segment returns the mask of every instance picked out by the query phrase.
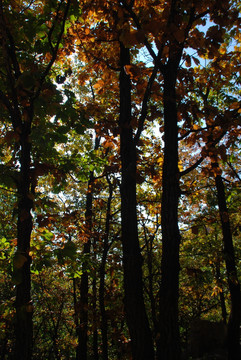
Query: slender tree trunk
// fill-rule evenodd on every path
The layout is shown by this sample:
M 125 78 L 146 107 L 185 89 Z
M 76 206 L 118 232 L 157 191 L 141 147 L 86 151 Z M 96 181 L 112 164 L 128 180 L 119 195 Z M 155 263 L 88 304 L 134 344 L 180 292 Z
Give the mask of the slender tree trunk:
M 157 341 L 158 353 L 158 359 L 169 360 L 180 359 L 180 342 L 179 337 L 178 314 L 179 280 L 179 253 L 180 235 L 178 225 L 178 204 L 180 192 L 179 187 L 178 152 L 178 131 L 176 101 L 176 89 L 175 91 L 176 81 L 177 63 L 169 61 L 163 70 L 164 82 L 164 139 L 165 143 L 164 152 L 164 160 L 162 176 L 162 184 L 163 188 L 161 217 L 162 233 L 162 255 L 161 272 L 162 278 L 160 292 L 160 307 L 159 332 Z
M 77 329 L 78 337 L 78 343 L 76 355 L 76 360 L 87 360 L 87 354 L 88 332 L 88 302 L 89 280 L 89 276 L 87 270 L 85 270 L 82 275 L 81 277 L 80 288 L 80 293 L 79 316 L 79 328 Z M 84 246 L 83 254 L 87 255 L 90 254 L 91 240 L 88 240 L 88 241 Z
M 97 295 L 98 297 L 97 290 L 97 280 L 98 272 L 95 268 L 95 272 L 92 285 L 93 297 L 93 342 L 93 360 L 97 360 L 99 359 L 98 344 L 98 336 L 97 317 Z M 96 244 L 97 240 L 95 236 L 93 244 L 94 260 L 96 263 Z
M 241 303 L 240 284 L 238 279 L 236 266 L 235 259 L 235 254 L 234 249 L 231 229 L 227 206 L 226 201 L 225 190 L 222 177 L 221 175 L 216 175 L 215 180 L 220 217 L 222 226 L 223 238 L 223 248 L 228 280 L 228 284 L 231 298 L 231 310 L 228 322 L 228 332 L 227 336 L 228 354 L 228 360 L 236 360 L 240 359 L 240 335 L 241 313 Z M 214 169 L 219 167 L 217 163 L 213 163 L 212 166 Z
M 148 239 L 145 233 L 145 240 L 147 252 L 147 256 L 148 276 L 148 294 L 149 296 L 151 309 L 152 319 L 155 334 L 157 334 L 158 329 L 158 325 L 156 313 L 156 304 L 153 285 L 153 281 L 154 276 L 153 269 L 153 245 L 154 235 L 150 235 Z
M 78 336 L 78 331 L 77 333 L 79 326 L 78 306 L 77 299 L 77 287 L 76 280 L 77 279 L 73 278 L 73 295 L 74 311 L 74 320 L 76 328 L 76 333 Z
M 106 272 L 105 269 L 107 258 L 109 247 L 109 236 L 110 226 L 111 208 L 111 204 L 113 193 L 113 188 L 112 184 L 107 175 L 107 179 L 109 187 L 109 194 L 107 203 L 106 216 L 105 231 L 102 258 L 100 267 L 99 271 L 100 279 L 99 295 L 99 299 L 101 318 L 101 324 L 102 346 L 102 360 L 108 360 L 108 324 L 106 311 L 105 306 L 105 276 Z
M 220 304 L 222 313 L 222 317 L 224 324 L 227 324 L 227 313 L 226 309 L 225 298 L 223 288 L 223 284 L 221 278 L 220 265 L 220 261 L 218 261 L 216 265 L 216 280 L 219 287 L 221 288 L 219 294 L 220 300 Z
M 88 299 L 89 285 L 89 278 L 88 269 L 86 269 L 87 264 L 84 264 L 83 274 L 82 274 L 80 282 L 80 290 L 79 313 L 79 328 L 77 329 L 78 337 L 78 344 L 76 354 L 76 360 L 87 360 L 88 356 L 87 354 L 88 342 L 88 307 L 89 303 Z M 92 197 L 93 199 L 92 190 L 93 175 L 91 172 L 90 179 L 88 185 L 86 205 L 86 211 L 85 216 L 86 222 L 86 226 L 88 233 L 89 239 L 84 245 L 83 254 L 88 257 L 90 253 L 91 243 L 90 233 L 92 226 Z
M 30 360 L 32 356 L 32 346 L 33 332 L 32 317 L 33 307 L 31 303 L 31 279 L 30 272 L 31 258 L 29 255 L 31 234 L 32 230 L 32 218 L 31 211 L 33 204 L 32 195 L 30 191 L 30 187 L 31 183 L 30 179 L 31 145 L 29 138 L 30 133 L 31 119 L 28 123 L 23 123 L 21 128 L 20 141 L 20 150 L 21 154 L 20 159 L 21 168 L 20 173 L 20 177 L 18 183 L 18 210 L 17 233 L 17 251 L 14 260 L 14 270 L 17 282 L 16 289 L 16 341 L 15 358 L 19 360 Z
M 120 117 L 119 122 L 120 128 L 122 177 L 121 190 L 121 220 L 123 256 L 124 278 L 124 302 L 126 317 L 131 339 L 133 360 L 149 360 L 154 359 L 154 354 L 152 337 L 145 308 L 143 293 L 142 272 L 142 260 L 139 243 L 137 224 L 136 199 L 136 149 L 133 138 L 133 133 L 131 125 L 131 84 L 129 76 L 125 73 L 125 66 L 130 64 L 130 55 L 129 50 L 120 42 L 120 61 L 121 65 L 120 80 Z
M 86 269 L 87 263 L 83 264 L 83 272 L 81 277 L 80 286 L 79 316 L 79 320 L 77 332 L 78 340 L 78 344 L 76 352 L 76 360 L 88 360 L 88 313 L 89 301 L 88 297 L 89 289 L 89 278 L 88 269 Z M 88 234 L 88 241 L 84 245 L 83 254 L 89 257 L 91 246 L 92 216 L 93 212 L 92 210 L 93 194 L 93 190 L 94 174 L 91 170 L 88 183 L 86 202 L 86 209 L 85 216 L 86 230 Z M 100 139 L 98 136 L 95 141 L 95 150 L 99 148 Z
M 108 360 L 108 328 L 107 317 L 104 300 L 105 288 L 105 266 L 107 257 L 107 253 L 108 249 L 104 248 L 103 254 L 102 255 L 102 259 L 99 272 L 100 276 L 99 300 L 100 307 L 101 321 L 101 327 L 102 347 L 102 357 L 100 357 L 104 360 Z

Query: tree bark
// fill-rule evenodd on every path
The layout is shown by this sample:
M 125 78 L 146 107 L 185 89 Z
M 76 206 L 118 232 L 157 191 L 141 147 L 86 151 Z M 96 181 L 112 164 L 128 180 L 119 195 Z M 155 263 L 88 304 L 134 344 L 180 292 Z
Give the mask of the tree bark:
M 226 201 L 225 190 L 223 180 L 221 175 L 216 175 L 215 180 L 219 210 L 222 228 L 223 238 L 223 249 L 226 266 L 228 280 L 228 284 L 231 298 L 231 311 L 229 316 L 228 325 L 227 341 L 228 351 L 228 360 L 236 360 L 240 359 L 240 335 L 241 313 L 241 301 L 240 284 L 238 279 L 235 258 L 235 253 L 233 244 L 232 233 L 231 229 L 229 216 Z M 218 168 L 218 164 L 213 162 L 212 167 L 213 169 Z
M 76 360 L 87 360 L 88 356 L 87 354 L 88 352 L 88 309 L 89 301 L 88 297 L 89 289 L 89 276 L 88 271 L 86 268 L 87 264 L 84 264 L 83 271 L 80 282 L 80 289 L 79 312 L 79 319 L 77 331 L 78 341 L 78 345 L 76 351 Z M 83 254 L 88 257 L 90 253 L 91 243 L 90 233 L 92 226 L 92 201 L 93 197 L 92 193 L 93 173 L 91 173 L 88 185 L 86 204 L 86 211 L 85 215 L 86 225 L 86 229 L 89 233 L 88 236 L 89 236 L 88 240 L 84 245 Z
M 32 319 L 33 307 L 31 301 L 31 275 L 30 270 L 31 262 L 31 258 L 29 254 L 30 248 L 30 243 L 32 228 L 32 218 L 31 211 L 33 204 L 32 195 L 30 189 L 31 184 L 30 175 L 30 166 L 31 160 L 30 156 L 31 152 L 31 144 L 29 139 L 31 123 L 31 119 L 29 119 L 29 123 L 23 123 L 21 127 L 20 142 L 20 165 L 21 163 L 20 176 L 18 182 L 18 209 L 17 232 L 17 250 L 14 261 L 14 271 L 17 282 L 16 289 L 16 300 L 15 304 L 16 308 L 16 339 L 15 358 L 19 360 L 30 360 L 32 355 L 32 348 L 33 328 Z
M 97 321 L 98 317 L 97 304 L 98 293 L 97 292 L 97 279 L 98 271 L 96 268 L 95 271 L 92 284 L 93 300 L 93 342 L 92 346 L 93 350 L 93 360 L 99 360 L 98 343 L 98 330 Z M 93 243 L 94 261 L 95 263 L 97 260 L 97 240 L 98 240 L 95 235 Z
M 158 359 L 169 360 L 180 359 L 180 342 L 179 337 L 178 314 L 179 282 L 179 253 L 180 235 L 178 225 L 178 205 L 180 192 L 179 187 L 178 152 L 178 132 L 176 100 L 176 83 L 177 63 L 170 61 L 163 69 L 164 85 L 164 139 L 165 143 L 164 150 L 164 159 L 162 177 L 162 185 L 163 189 L 162 198 L 161 223 L 162 227 L 162 254 L 161 273 L 160 304 L 159 331 L 157 342 L 158 354 Z
M 76 351 L 76 360 L 88 360 L 88 319 L 89 295 L 88 297 L 89 289 L 89 278 L 88 269 L 85 268 L 89 266 L 86 262 L 83 267 L 83 271 L 80 282 L 79 318 L 78 326 L 77 331 L 78 341 L 78 345 Z M 87 192 L 86 202 L 85 221 L 86 230 L 88 234 L 88 241 L 84 245 L 83 254 L 88 257 L 90 253 L 91 245 L 92 241 L 91 237 L 92 225 L 92 218 L 93 210 L 92 212 L 93 194 L 93 190 L 94 174 L 91 170 L 89 177 Z M 100 142 L 100 138 L 96 136 L 94 149 L 97 150 L 99 146 Z
M 113 195 L 113 186 L 107 174 L 106 178 L 109 186 L 109 194 L 107 204 L 106 214 L 105 231 L 102 257 L 99 272 L 100 281 L 99 290 L 99 299 L 101 318 L 101 324 L 102 346 L 102 360 L 108 360 L 108 321 L 105 306 L 105 280 L 106 270 L 105 270 L 108 252 L 110 246 L 109 241 L 110 224 L 111 214 L 111 203 Z
M 122 234 L 121 236 L 123 251 L 124 285 L 124 303 L 128 328 L 130 333 L 133 360 L 149 360 L 154 359 L 154 354 L 152 337 L 145 308 L 143 293 L 142 272 L 142 260 L 138 237 L 136 203 L 136 148 L 133 137 L 133 131 L 131 125 L 131 85 L 130 78 L 125 71 L 125 66 L 130 64 L 130 55 L 129 50 L 120 42 L 120 61 L 121 65 L 120 80 L 120 117 L 119 121 L 120 129 L 122 177 L 121 190 L 121 224 Z
M 220 307 L 221 307 L 223 323 L 226 324 L 227 324 L 227 314 L 225 301 L 225 297 L 223 289 L 223 285 L 221 277 L 220 266 L 220 260 L 217 260 L 217 264 L 215 266 L 216 280 L 219 287 L 221 287 L 221 289 L 219 293 L 220 303 Z

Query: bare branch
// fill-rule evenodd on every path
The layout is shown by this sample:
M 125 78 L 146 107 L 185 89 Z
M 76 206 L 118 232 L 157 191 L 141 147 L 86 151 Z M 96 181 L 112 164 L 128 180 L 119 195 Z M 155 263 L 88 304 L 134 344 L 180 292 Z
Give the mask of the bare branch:
M 185 175 L 197 168 L 202 162 L 204 159 L 204 157 L 200 157 L 194 164 L 185 170 L 180 172 L 179 173 L 180 178 Z
M 241 182 L 241 179 L 238 173 L 234 167 L 231 162 L 227 162 L 228 165 L 234 174 L 237 179 Z
M 143 130 L 145 120 L 147 115 L 148 105 L 149 100 L 151 95 L 151 90 L 155 79 L 159 69 L 158 61 L 157 60 L 154 67 L 150 78 L 149 79 L 143 99 L 141 113 L 138 124 L 138 129 L 134 139 L 135 144 L 137 144 Z

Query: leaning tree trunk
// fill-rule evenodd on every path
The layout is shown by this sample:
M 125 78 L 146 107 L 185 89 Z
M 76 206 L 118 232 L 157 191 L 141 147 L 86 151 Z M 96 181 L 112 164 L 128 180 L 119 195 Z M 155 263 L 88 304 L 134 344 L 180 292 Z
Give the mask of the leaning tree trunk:
M 130 78 L 125 71 L 125 66 L 130 64 L 130 55 L 129 50 L 120 42 L 120 60 L 121 64 L 120 81 L 120 117 L 119 121 L 120 129 L 120 138 L 122 174 L 121 193 L 121 220 L 123 256 L 124 280 L 124 302 L 127 324 L 129 329 L 131 340 L 133 360 L 149 360 L 154 359 L 154 354 L 152 337 L 145 308 L 143 293 L 142 272 L 142 260 L 138 236 L 136 202 L 136 148 L 134 142 L 131 124 L 131 85 Z
M 32 195 L 30 189 L 31 185 L 30 172 L 30 164 L 31 160 L 30 156 L 31 152 L 31 144 L 29 139 L 31 119 L 29 119 L 29 122 L 22 123 L 20 137 L 20 167 L 21 165 L 20 176 L 18 182 L 18 210 L 17 233 L 17 250 L 14 259 L 14 276 L 17 284 L 16 287 L 16 300 L 15 304 L 16 308 L 16 341 L 15 358 L 19 360 L 30 360 L 32 356 L 32 342 L 33 332 L 32 317 L 33 307 L 31 303 L 31 279 L 30 272 L 31 258 L 29 254 L 30 248 L 30 243 L 32 228 L 32 218 L 31 211 L 33 204 Z
M 162 255 L 161 274 L 162 278 L 160 292 L 160 307 L 159 332 L 157 340 L 158 354 L 158 359 L 169 360 L 180 359 L 180 348 L 178 318 L 179 277 L 179 252 L 180 236 L 178 224 L 178 204 L 180 192 L 179 187 L 178 152 L 178 130 L 176 100 L 176 84 L 177 62 L 170 61 L 162 70 L 164 79 L 164 138 L 165 142 L 164 153 L 164 159 L 162 177 L 162 185 L 163 189 L 162 198 L 161 223 L 162 227 Z
M 215 176 L 215 180 L 219 210 L 222 228 L 223 238 L 223 249 L 226 266 L 228 280 L 228 284 L 231 298 L 231 310 L 228 322 L 227 344 L 228 348 L 228 360 L 236 360 L 240 359 L 240 334 L 241 312 L 241 301 L 240 284 L 238 279 L 236 266 L 235 259 L 235 255 L 229 216 L 226 201 L 225 190 L 223 180 L 221 176 L 218 171 L 214 170 L 218 168 L 218 163 L 213 163 L 212 167 L 217 175 Z

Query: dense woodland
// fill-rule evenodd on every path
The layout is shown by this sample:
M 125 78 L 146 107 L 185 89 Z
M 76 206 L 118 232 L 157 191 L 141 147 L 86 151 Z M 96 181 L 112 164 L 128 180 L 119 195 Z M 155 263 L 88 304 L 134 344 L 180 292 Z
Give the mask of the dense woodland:
M 240 294 L 241 260 L 241 149 L 240 145 L 241 125 L 241 21 L 240 0 L 0 0 L 0 213 L 0 360 L 68 360 L 174 360 L 198 358 L 239 360 L 240 356 L 241 299 Z M 190 345 L 192 324 L 200 318 L 225 327 L 225 348 L 217 354 L 219 344 L 212 340 L 214 348 L 205 348 L 204 340 L 207 330 L 197 340 L 193 354 Z

